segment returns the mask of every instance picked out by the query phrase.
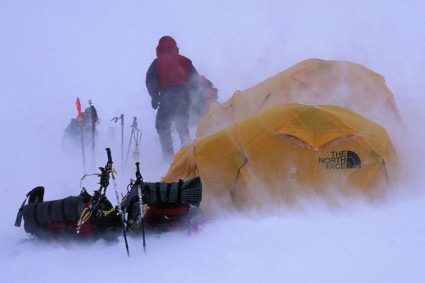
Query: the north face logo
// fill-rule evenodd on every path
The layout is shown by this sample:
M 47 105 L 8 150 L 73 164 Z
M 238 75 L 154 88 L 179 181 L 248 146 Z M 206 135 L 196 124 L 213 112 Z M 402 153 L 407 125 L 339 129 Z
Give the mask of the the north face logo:
M 347 150 L 345 151 L 332 151 L 330 157 L 319 157 L 318 161 L 320 165 L 321 164 L 325 164 L 327 170 L 328 169 L 350 169 L 361 168 L 361 159 L 355 152 Z

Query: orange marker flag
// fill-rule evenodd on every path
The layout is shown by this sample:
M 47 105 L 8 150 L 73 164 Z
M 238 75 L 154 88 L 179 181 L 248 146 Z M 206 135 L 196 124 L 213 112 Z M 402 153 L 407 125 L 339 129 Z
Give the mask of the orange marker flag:
M 81 126 L 82 123 L 82 118 L 81 105 L 80 100 L 81 99 L 77 98 L 76 105 L 78 113 L 78 121 Z

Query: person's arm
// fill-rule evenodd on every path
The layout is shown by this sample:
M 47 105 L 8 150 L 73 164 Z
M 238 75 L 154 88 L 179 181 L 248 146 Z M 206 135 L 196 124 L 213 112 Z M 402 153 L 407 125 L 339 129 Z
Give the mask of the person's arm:
M 148 69 L 146 76 L 146 85 L 149 95 L 153 98 L 157 98 L 159 95 L 158 87 L 159 85 L 159 80 L 158 75 L 156 69 L 156 58 L 151 64 L 149 68 Z
M 146 85 L 148 92 L 151 97 L 151 104 L 152 108 L 156 110 L 159 106 L 159 92 L 158 88 L 159 84 L 159 80 L 156 69 L 156 58 L 152 63 L 148 69 L 146 76 Z

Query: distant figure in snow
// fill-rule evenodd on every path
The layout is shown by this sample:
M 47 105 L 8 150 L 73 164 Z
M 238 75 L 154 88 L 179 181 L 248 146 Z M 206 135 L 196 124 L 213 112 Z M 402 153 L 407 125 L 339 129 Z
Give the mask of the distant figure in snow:
M 85 109 L 85 110 L 82 114 L 81 125 L 79 124 L 78 117 L 72 118 L 69 124 L 64 131 L 61 143 L 64 150 L 70 152 L 74 152 L 77 147 L 81 146 L 81 133 L 84 137 L 84 146 L 88 146 L 92 142 L 93 134 L 93 125 L 95 130 L 94 134 L 96 139 L 98 135 L 98 131 L 95 125 L 100 123 L 96 108 L 92 105 Z
M 198 72 L 194 67 L 191 60 L 179 54 L 179 49 L 175 40 L 170 36 L 164 36 L 160 38 L 156 51 L 157 58 L 153 60 L 146 74 L 146 85 L 148 92 L 151 97 L 151 104 L 153 109 L 158 109 L 155 125 L 160 140 L 164 161 L 171 161 L 174 155 L 174 151 L 171 131 L 173 121 L 179 135 L 182 148 L 191 142 L 188 124 L 189 120 L 191 100 L 191 92 L 195 91 L 199 78 Z
M 214 87 L 213 83 L 203 75 L 200 75 L 197 90 L 196 92 L 192 92 L 192 103 L 190 119 L 190 124 L 193 126 L 198 126 L 199 121 L 204 115 L 208 113 L 211 105 L 217 103 L 218 97 L 218 89 Z

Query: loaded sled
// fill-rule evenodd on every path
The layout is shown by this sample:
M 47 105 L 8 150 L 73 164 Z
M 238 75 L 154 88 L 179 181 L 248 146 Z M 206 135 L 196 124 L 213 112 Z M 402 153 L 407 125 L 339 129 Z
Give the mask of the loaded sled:
M 195 221 L 201 216 L 200 204 L 202 199 L 202 184 L 199 177 L 189 180 L 170 183 L 156 182 L 144 182 L 139 169 L 139 162 L 136 163 L 136 180 L 130 180 L 126 195 L 119 201 L 115 183 L 114 170 L 112 166 L 111 150 L 107 147 L 108 161 L 105 167 L 100 167 L 99 181 L 100 188 L 94 191 L 91 196 L 84 187 L 78 195 L 50 201 L 44 201 L 45 188 L 41 186 L 36 187 L 28 193 L 20 208 L 16 219 L 15 226 L 20 227 L 24 220 L 24 230 L 34 239 L 62 239 L 66 238 L 83 239 L 116 239 L 123 232 L 127 244 L 127 232 L 136 235 L 142 233 L 145 237 L 145 228 L 157 232 L 163 232 L 178 228 L 198 229 L 199 223 Z M 114 180 L 115 193 L 117 197 L 117 205 L 113 206 L 106 196 L 106 191 L 109 185 L 110 177 Z

